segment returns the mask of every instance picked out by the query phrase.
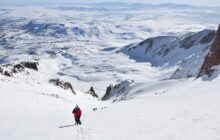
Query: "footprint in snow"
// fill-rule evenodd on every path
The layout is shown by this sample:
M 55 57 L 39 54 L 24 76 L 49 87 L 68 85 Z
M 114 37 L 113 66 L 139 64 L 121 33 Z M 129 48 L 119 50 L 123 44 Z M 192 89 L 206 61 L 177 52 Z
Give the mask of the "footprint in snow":
M 75 139 L 80 140 L 84 140 L 85 138 L 86 137 L 84 136 L 89 136 L 87 132 L 88 132 L 90 131 L 86 131 L 86 134 L 88 135 L 85 135 L 85 132 L 83 128 L 81 126 L 77 128 L 76 129 L 76 134 Z

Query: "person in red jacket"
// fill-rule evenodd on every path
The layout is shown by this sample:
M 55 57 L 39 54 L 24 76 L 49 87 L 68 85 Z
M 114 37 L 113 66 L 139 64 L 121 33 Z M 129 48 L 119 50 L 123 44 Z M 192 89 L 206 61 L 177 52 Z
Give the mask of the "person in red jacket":
M 76 106 L 73 110 L 72 112 L 74 115 L 75 119 L 75 123 L 77 126 L 77 124 L 81 125 L 80 117 L 81 117 L 82 112 L 80 108 L 79 108 L 77 104 Z

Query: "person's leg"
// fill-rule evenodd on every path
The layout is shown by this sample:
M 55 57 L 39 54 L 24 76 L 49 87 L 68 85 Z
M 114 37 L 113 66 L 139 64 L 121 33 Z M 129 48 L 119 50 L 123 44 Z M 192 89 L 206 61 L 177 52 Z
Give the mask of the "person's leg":
M 81 126 L 81 121 L 79 116 L 78 121 Z
M 78 117 L 76 117 L 76 124 L 79 124 Z
M 78 120 L 76 116 L 75 119 L 75 124 L 78 124 Z

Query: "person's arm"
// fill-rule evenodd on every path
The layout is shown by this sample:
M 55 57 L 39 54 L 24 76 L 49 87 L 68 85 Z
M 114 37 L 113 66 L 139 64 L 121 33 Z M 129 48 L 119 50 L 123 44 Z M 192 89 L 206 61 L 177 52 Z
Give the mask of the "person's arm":
M 73 115 L 75 112 L 75 108 L 72 112 Z

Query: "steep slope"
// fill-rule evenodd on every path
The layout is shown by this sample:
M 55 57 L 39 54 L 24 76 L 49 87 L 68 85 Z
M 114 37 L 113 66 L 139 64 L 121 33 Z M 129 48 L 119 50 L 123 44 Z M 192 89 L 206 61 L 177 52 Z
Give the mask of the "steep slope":
M 81 6 L 73 6 L 69 5 L 65 7 L 56 6 L 52 7 L 17 6 L 0 8 L 0 66 L 0 89 L 0 140 L 74 140 L 147 140 L 209 140 L 220 139 L 220 128 L 219 77 L 209 82 L 204 82 L 200 80 L 186 79 L 171 79 L 163 80 L 172 72 L 179 68 L 173 75 L 173 78 L 188 77 L 192 74 L 197 76 L 197 69 L 202 63 L 209 50 L 208 44 L 212 44 L 215 32 L 211 30 L 197 31 L 205 29 L 214 29 L 219 18 L 219 10 L 206 8 L 174 10 L 169 8 L 161 10 L 153 8 L 132 8 L 107 4 L 108 9 L 94 8 L 89 4 Z M 10 77 L 5 74 L 6 69 L 11 72 L 18 70 L 14 66 L 23 61 L 31 61 L 36 58 L 40 61 L 36 70 L 25 67 L 23 70 L 24 65 L 18 65 L 21 71 L 14 73 Z M 82 120 L 83 126 L 74 126 L 74 119 L 71 113 L 77 103 L 83 111 Z M 130 43 L 140 41 L 147 36 L 157 36 L 164 35 L 159 37 L 151 38 L 140 43 L 131 45 L 129 50 L 122 50 L 126 55 L 122 53 L 115 53 L 114 48 L 120 47 Z M 103 102 L 92 96 L 103 95 L 108 84 L 112 84 L 104 97 L 107 101 Z M 139 61 L 152 63 L 137 63 L 128 57 L 128 55 Z M 86 94 L 80 91 L 88 91 L 91 86 L 95 88 Z M 191 31 L 189 34 L 181 35 L 179 34 Z M 160 69 L 165 68 L 174 68 L 174 70 Z M 109 101 L 120 101 L 113 104 Z
M 140 62 L 150 62 L 153 67 L 158 67 L 169 68 L 176 67 L 176 71 L 169 77 L 176 79 L 190 77 L 196 77 L 204 60 L 204 59 L 207 54 L 214 39 L 215 35 L 215 31 L 206 29 L 202 31 L 193 33 L 189 33 L 181 36 L 161 36 L 147 39 L 139 43 L 132 44 L 125 47 L 118 51 L 129 55 L 130 58 Z
M 214 78 L 218 75 L 217 72 L 219 72 L 219 66 L 218 66 L 220 63 L 220 25 L 219 25 L 216 35 L 215 39 L 213 43 L 209 52 L 206 57 L 199 73 L 198 77 L 205 75 L 208 75 L 208 77 Z M 213 74 L 216 73 L 216 75 Z M 214 77 L 211 77 L 212 76 Z
M 3 92 L 0 93 L 0 108 L 1 112 L 0 119 L 1 124 L 0 129 L 0 135 L 2 140 L 26 139 L 31 140 L 51 139 L 56 140 L 64 139 L 69 140 L 75 139 L 80 140 L 123 140 L 121 139 L 132 140 L 136 139 L 143 140 L 147 138 L 151 140 L 183 140 L 187 139 L 194 140 L 194 139 L 207 140 L 219 139 L 220 126 L 219 121 L 220 116 L 219 93 L 219 88 L 218 84 L 220 80 L 219 78 L 208 83 L 197 80 L 195 83 L 190 80 L 186 81 L 171 81 L 168 87 L 165 83 L 161 84 L 160 90 L 168 89 L 168 91 L 156 94 L 154 88 L 158 90 L 158 87 L 151 87 L 144 88 L 147 84 L 141 85 L 142 94 L 136 95 L 133 99 L 113 104 L 105 103 L 94 100 L 83 94 L 79 91 L 76 91 L 77 96 L 68 91 L 63 90 L 44 83 L 37 83 L 41 76 L 37 75 L 38 78 L 32 79 L 32 73 L 29 78 L 25 77 L 13 78 L 4 77 L 0 74 L 0 87 Z M 71 112 L 76 103 L 83 109 L 82 126 L 74 126 L 74 119 Z

